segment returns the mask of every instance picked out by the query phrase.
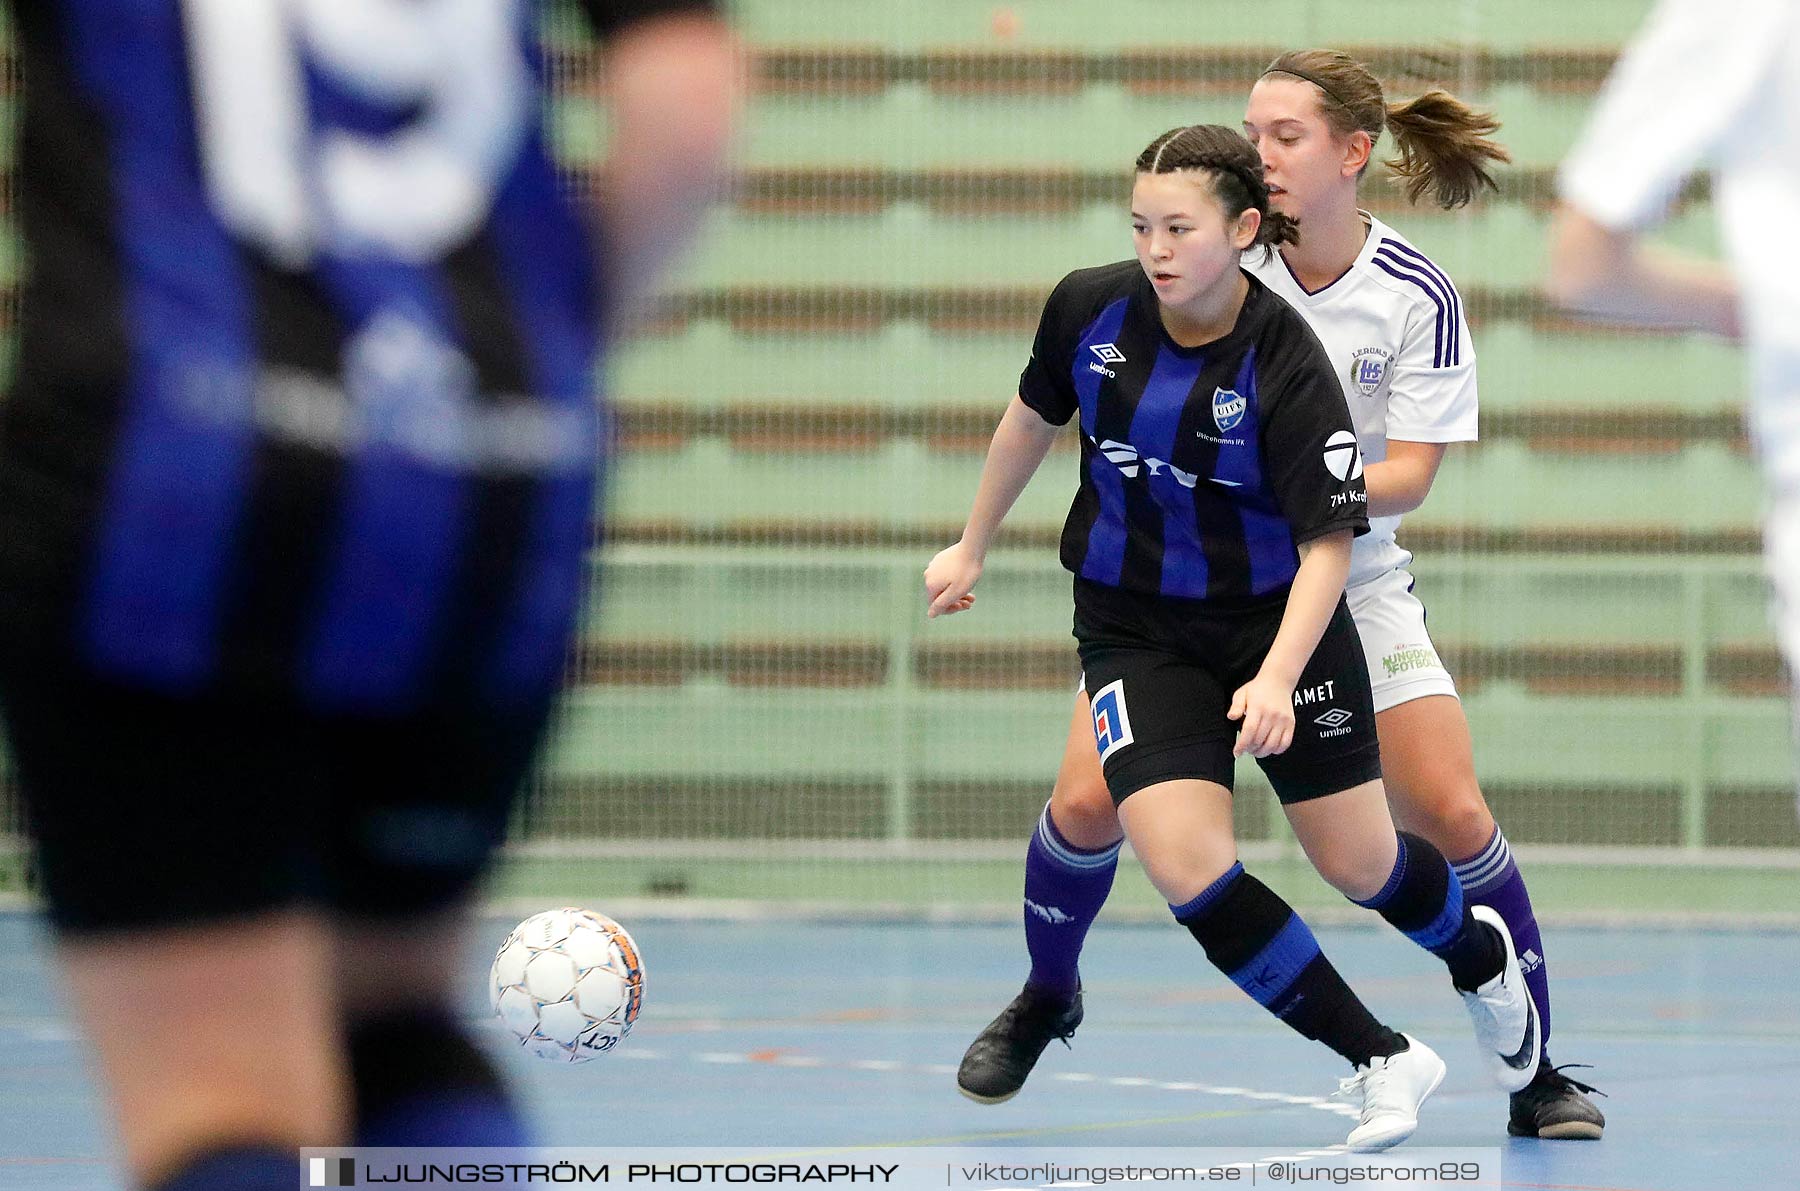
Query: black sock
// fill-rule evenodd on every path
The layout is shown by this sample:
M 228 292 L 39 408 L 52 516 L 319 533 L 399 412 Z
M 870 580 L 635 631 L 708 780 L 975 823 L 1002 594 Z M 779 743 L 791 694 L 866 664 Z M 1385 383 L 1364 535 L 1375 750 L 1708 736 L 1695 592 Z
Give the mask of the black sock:
M 438 1009 L 419 1009 L 354 1023 L 349 1033 L 357 1144 L 365 1146 L 523 1146 L 527 1140 L 524 1124 L 498 1072 L 450 1014 Z
M 1265 885 L 1236 865 L 1192 902 L 1170 909 L 1201 945 L 1209 960 L 1250 996 L 1303 1036 L 1323 1043 L 1358 1067 L 1374 1059 L 1407 1049 L 1406 1040 L 1376 1020 L 1320 950 L 1312 932 L 1286 902 Z
M 1383 889 L 1372 898 L 1355 903 L 1374 909 L 1394 927 L 1447 963 L 1455 988 L 1469 992 L 1498 975 L 1506 963 L 1504 944 L 1497 930 L 1474 919 L 1457 878 L 1442 854 L 1424 838 L 1404 831 L 1398 833 L 1399 846 L 1395 867 Z

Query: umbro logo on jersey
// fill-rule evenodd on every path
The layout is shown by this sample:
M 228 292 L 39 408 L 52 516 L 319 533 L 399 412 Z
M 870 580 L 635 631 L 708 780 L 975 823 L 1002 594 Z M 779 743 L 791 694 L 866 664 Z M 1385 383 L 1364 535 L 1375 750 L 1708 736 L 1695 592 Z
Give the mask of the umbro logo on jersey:
M 1349 430 L 1340 430 L 1332 434 L 1327 440 L 1323 454 L 1324 465 L 1336 480 L 1342 481 L 1358 479 L 1363 473 L 1363 463 L 1355 435 Z
M 1089 349 L 1101 362 L 1090 361 L 1087 366 L 1090 371 L 1112 378 L 1116 378 L 1116 372 L 1105 365 L 1125 362 L 1126 356 L 1112 343 L 1089 345 Z

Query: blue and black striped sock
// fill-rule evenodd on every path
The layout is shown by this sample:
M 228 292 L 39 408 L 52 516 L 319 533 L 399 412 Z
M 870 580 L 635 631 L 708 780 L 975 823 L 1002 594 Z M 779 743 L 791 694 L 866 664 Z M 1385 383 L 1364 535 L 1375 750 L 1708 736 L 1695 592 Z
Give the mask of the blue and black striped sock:
M 1408 1049 L 1406 1041 L 1373 1016 L 1323 954 L 1309 927 L 1283 899 L 1236 864 L 1193 900 L 1170 910 L 1201 944 L 1209 960 L 1258 1003 L 1307 1038 L 1323 1042 L 1356 1066 Z
M 1399 831 L 1396 863 L 1384 887 L 1371 899 L 1349 899 L 1375 911 L 1413 941 L 1446 962 L 1456 988 L 1470 992 L 1498 974 L 1505 964 L 1505 948 L 1497 932 L 1476 921 L 1471 915 L 1460 882 L 1441 853 L 1421 836 Z

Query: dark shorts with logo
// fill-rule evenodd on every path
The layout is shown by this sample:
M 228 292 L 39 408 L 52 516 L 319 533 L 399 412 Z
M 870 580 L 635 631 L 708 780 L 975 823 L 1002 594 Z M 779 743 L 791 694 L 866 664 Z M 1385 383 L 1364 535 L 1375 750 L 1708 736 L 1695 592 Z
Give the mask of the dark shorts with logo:
M 1277 634 L 1286 606 L 1286 594 L 1236 604 L 1142 595 L 1077 578 L 1074 626 L 1107 784 L 1116 805 L 1141 788 L 1175 779 L 1204 779 L 1232 788 L 1237 723 L 1225 718 L 1234 693 L 1255 676 Z M 1380 777 L 1379 746 L 1366 660 L 1348 606 L 1341 600 L 1295 689 L 1295 734 L 1287 751 L 1258 761 L 1282 803 L 1302 802 L 1348 789 Z
M 320 715 L 280 696 L 234 690 L 177 698 L 99 679 L 67 660 L 0 650 L 0 708 L 51 921 L 64 933 L 196 924 L 298 906 L 363 919 L 407 918 L 451 907 L 470 893 L 505 831 L 510 809 L 546 726 L 551 701 L 501 714 L 454 707 L 383 718 Z

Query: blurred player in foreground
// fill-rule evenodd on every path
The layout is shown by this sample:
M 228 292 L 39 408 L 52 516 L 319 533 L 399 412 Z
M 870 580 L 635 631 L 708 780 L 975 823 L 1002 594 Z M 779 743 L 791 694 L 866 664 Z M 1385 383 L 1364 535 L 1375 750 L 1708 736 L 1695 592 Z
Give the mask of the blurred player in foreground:
M 1554 219 L 1549 284 L 1551 296 L 1577 312 L 1613 321 L 1692 327 L 1748 341 L 1751 363 L 1750 427 L 1769 487 L 1764 528 L 1766 558 L 1774 586 L 1776 630 L 1790 673 L 1800 673 L 1800 6 L 1788 0 L 1748 0 L 1725 8 L 1699 0 L 1662 0 L 1614 68 L 1584 133 L 1559 172 L 1561 205 Z M 1713 198 L 1731 267 L 1642 244 L 1640 234 L 1665 218 L 1684 180 L 1704 167 L 1713 171 Z
M 715 189 L 735 110 L 736 46 L 705 0 L 589 1 L 585 6 L 605 42 L 611 150 L 593 213 L 565 201 L 545 148 L 531 6 L 509 0 L 61 0 L 10 5 L 26 83 L 20 168 L 28 251 L 19 365 L 0 425 L 0 702 L 35 839 L 60 966 L 109 1094 L 132 1180 L 161 1191 L 292 1188 L 300 1145 L 518 1144 L 525 1134 L 501 1084 L 452 1015 L 462 905 L 495 846 L 556 694 L 589 551 L 601 416 L 591 388 L 603 326 L 638 301 Z

